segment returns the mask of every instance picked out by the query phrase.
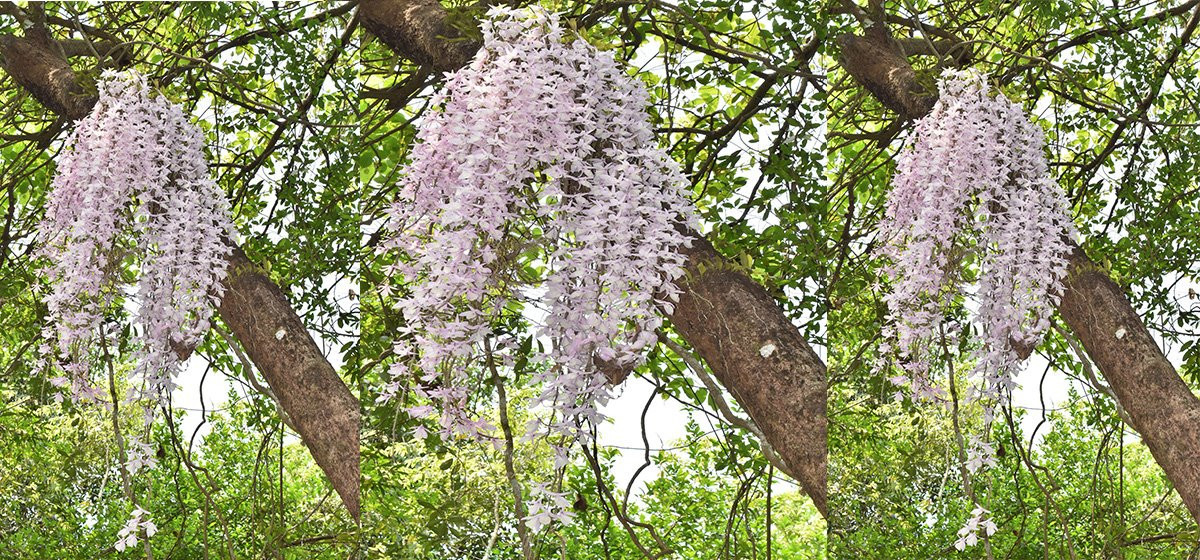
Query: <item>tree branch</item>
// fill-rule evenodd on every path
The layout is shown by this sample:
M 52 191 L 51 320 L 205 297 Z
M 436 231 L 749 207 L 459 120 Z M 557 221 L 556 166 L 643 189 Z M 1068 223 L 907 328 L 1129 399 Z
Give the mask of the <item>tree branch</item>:
M 252 264 L 235 242 L 227 239 L 233 250 L 227 259 L 228 273 L 223 283 L 224 295 L 218 313 L 241 343 L 266 380 L 306 445 L 339 494 L 347 509 L 356 520 L 359 515 L 359 404 L 320 350 L 284 294 L 265 273 Z M 49 109 L 74 121 L 88 115 L 96 101 L 94 96 L 83 95 L 75 74 L 43 26 L 26 30 L 26 37 L 19 38 L 9 35 L 0 37 L 0 52 L 5 70 Z

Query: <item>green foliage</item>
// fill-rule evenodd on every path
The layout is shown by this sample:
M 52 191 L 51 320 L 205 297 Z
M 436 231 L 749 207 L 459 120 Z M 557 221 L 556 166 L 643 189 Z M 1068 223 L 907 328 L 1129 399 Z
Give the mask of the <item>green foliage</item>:
M 1052 412 L 1034 444 L 1012 431 L 1008 425 L 997 425 L 992 438 L 999 443 L 999 464 L 973 483 L 985 488 L 986 501 L 1000 528 L 989 543 L 995 556 L 1020 559 L 1055 558 L 1182 558 L 1194 550 L 1196 534 L 1187 512 L 1146 449 L 1113 413 L 1096 417 L 1090 404 L 1077 396 L 1069 407 Z M 886 558 L 979 558 L 979 549 L 956 552 L 951 545 L 972 507 L 963 492 L 950 414 L 927 412 L 917 417 L 898 402 L 869 413 L 859 405 L 841 417 L 845 427 L 831 443 L 838 451 L 831 465 L 831 495 L 839 503 L 830 507 L 839 513 L 831 523 L 831 556 L 850 558 L 889 546 Z M 1025 410 L 1005 410 L 1017 422 Z
M 259 424 L 249 404 L 234 394 L 226 411 L 208 414 L 202 442 L 178 430 L 179 416 L 155 432 L 154 443 L 163 460 L 147 477 L 135 479 L 143 507 L 152 512 L 160 533 L 152 539 L 155 557 L 198 558 L 208 554 L 215 557 L 318 558 L 514 558 L 519 549 L 502 460 L 492 443 L 459 441 L 450 447 L 433 434 L 422 440 L 407 438 L 364 449 L 364 509 L 361 527 L 352 524 L 323 476 L 296 437 Z M 97 407 L 63 411 L 55 404 L 30 410 L 7 395 L 0 422 L 2 516 L 0 553 L 13 557 L 93 558 L 114 553 L 111 546 L 128 511 L 114 463 L 110 419 Z M 681 447 L 656 453 L 652 463 L 662 472 L 629 502 L 629 518 L 658 527 L 669 548 L 686 558 L 746 557 L 764 554 L 766 543 L 766 466 L 759 460 L 745 465 L 731 461 L 727 447 L 693 423 Z M 565 483 L 584 502 L 573 525 L 551 529 L 538 539 L 547 558 L 564 553 L 570 558 L 641 558 L 629 536 L 601 502 L 590 466 L 573 464 Z M 824 522 L 794 484 L 775 475 L 772 500 L 772 548 L 779 558 L 824 558 Z M 550 475 L 547 448 L 524 444 L 518 447 L 520 473 L 526 481 Z M 608 449 L 600 466 L 607 488 L 618 486 L 609 469 L 615 453 Z M 617 489 L 609 499 L 624 504 L 624 494 Z M 729 540 L 712 538 L 728 532 Z
M 552 525 L 532 537 L 539 558 L 641 558 L 666 548 L 666 558 L 889 558 L 983 557 L 981 548 L 954 552 L 955 534 L 972 509 L 964 495 L 953 419 L 948 410 L 894 401 L 889 372 L 874 369 L 884 312 L 874 234 L 897 154 L 912 123 L 899 120 L 840 67 L 838 36 L 864 31 L 849 2 L 683 0 L 675 3 L 543 1 L 564 16 L 583 39 L 625 61 L 650 92 L 659 139 L 686 171 L 707 237 L 734 267 L 763 285 L 829 364 L 829 529 L 805 496 L 766 461 L 755 437 L 722 419 L 717 395 L 663 347 L 631 376 L 692 417 L 686 437 L 661 449 L 576 448 L 573 462 L 556 471 L 545 442 L 515 441 L 518 484 L 548 483 L 566 493 L 577 514 L 573 525 Z M 131 65 L 190 110 L 208 136 L 213 171 L 235 208 L 239 239 L 252 261 L 276 281 L 362 406 L 363 514 L 356 525 L 270 397 L 242 382 L 255 376 L 217 332 L 207 337 L 193 361 L 207 365 L 207 380 L 230 387 L 229 402 L 220 411 L 169 410 L 148 435 L 161 464 L 134 477 L 133 490 L 161 531 L 151 541 L 155 558 L 278 558 L 519 559 L 518 527 L 499 436 L 481 441 L 444 439 L 431 418 L 413 419 L 404 410 L 418 402 L 408 386 L 389 404 L 376 403 L 403 319 L 392 307 L 405 285 L 391 285 L 379 232 L 420 120 L 445 77 L 405 60 L 360 27 L 353 3 L 142 3 L 24 2 L 0 6 L 0 34 L 23 34 L 18 14 L 44 9 L 54 38 L 122 44 L 130 50 L 123 60 L 71 57 L 85 87 L 106 67 Z M 883 8 L 895 39 L 959 40 L 971 46 L 972 64 L 1043 123 L 1056 178 L 1068 189 L 1086 250 L 1122 285 L 1193 389 L 1200 388 L 1199 314 L 1194 291 L 1200 245 L 1200 128 L 1197 124 L 1200 58 L 1195 39 L 1164 69 L 1194 8 L 1181 3 L 890 1 L 858 3 Z M 122 487 L 110 417 L 105 409 L 55 402 L 56 391 L 33 365 L 45 312 L 37 226 L 68 126 L 4 72 L 0 75 L 0 558 L 143 557 L 142 545 L 118 555 L 112 545 L 132 506 Z M 1181 558 L 1194 553 L 1200 535 L 1158 468 L 1061 335 L 1053 332 L 1037 351 L 1078 393 L 1033 436 L 1016 429 L 1039 410 L 1005 410 L 989 435 L 1005 452 L 978 484 L 1000 528 L 990 543 L 994 558 Z M 529 337 L 514 378 L 505 380 L 517 433 L 528 419 L 530 356 L 544 345 Z M 497 423 L 497 396 L 481 371 L 470 402 L 476 413 Z M 450 1 L 453 25 L 471 36 L 484 4 Z M 952 59 L 912 55 L 920 83 L 929 84 Z M 617 476 L 620 457 L 645 457 L 649 467 L 632 484 Z M 525 310 L 513 303 L 497 329 L 523 328 Z M 962 431 L 983 433 L 979 409 L 961 410 Z M 114 345 L 118 368 L 138 333 L 125 329 Z M 183 431 L 184 418 L 203 415 L 204 438 Z M 518 273 L 532 279 L 545 273 L 532 264 Z M 123 409 L 122 425 L 139 424 Z

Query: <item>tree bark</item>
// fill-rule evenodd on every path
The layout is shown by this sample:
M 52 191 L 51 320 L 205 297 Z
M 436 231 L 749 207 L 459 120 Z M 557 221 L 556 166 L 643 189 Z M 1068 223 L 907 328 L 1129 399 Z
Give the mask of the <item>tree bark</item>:
M 446 11 L 438 0 L 368 0 L 359 2 L 358 15 L 363 26 L 403 58 L 441 72 L 453 71 L 467 64 L 481 45 L 452 25 Z
M 252 362 L 258 367 L 316 461 L 341 497 L 347 509 L 357 520 L 360 507 L 359 404 L 323 355 L 283 293 L 238 247 L 228 258 L 228 275 L 223 283 L 225 290 L 218 312 L 246 349 Z
M 915 71 L 878 25 L 868 30 L 866 36 L 844 35 L 836 39 L 841 48 L 840 64 L 865 88 L 886 107 L 896 112 L 906 119 L 916 119 L 930 112 L 936 100 L 936 95 L 931 95 L 918 83 Z
M 1190 390 L 1167 359 L 1130 303 L 1126 294 L 1076 245 L 1071 253 L 1065 292 L 1057 311 L 1078 338 L 1110 386 L 1138 432 L 1196 520 L 1200 523 L 1200 401 Z M 937 93 L 913 89 L 916 79 L 896 78 L 911 75 L 913 70 L 907 59 L 895 52 L 874 56 L 874 51 L 861 50 L 861 41 L 844 37 L 838 41 L 851 52 L 844 52 L 840 60 L 848 71 L 886 106 L 906 119 L 919 119 L 932 109 Z
M 728 264 L 701 235 L 693 233 L 694 247 L 686 250 L 688 277 L 680 301 L 668 318 L 754 420 L 788 468 L 823 515 L 827 514 L 826 485 L 827 436 L 825 367 L 777 303 L 764 288 Z M 400 55 L 419 64 L 432 64 L 437 70 L 448 71 L 467 65 L 480 45 L 453 38 L 462 36 L 448 33 L 447 13 L 436 0 L 360 0 L 359 16 L 364 26 Z M 777 350 L 765 356 L 764 345 L 773 344 Z
M 1200 402 L 1170 364 L 1120 287 L 1109 278 L 1108 274 L 1089 259 L 1080 247 L 1074 246 L 1064 294 L 1058 308 L 1060 314 L 1080 340 L 1089 355 L 1103 375 L 1158 464 L 1162 467 L 1194 517 L 1200 522 Z
M 96 101 L 95 96 L 89 94 L 77 81 L 74 73 L 47 30 L 43 27 L 32 27 L 26 30 L 24 38 L 11 35 L 0 36 L 0 63 L 15 81 L 27 90 L 43 105 L 55 113 L 73 120 L 81 119 L 87 115 Z
M 691 248 L 683 250 L 687 257 L 687 275 L 681 285 L 683 293 L 669 318 L 679 333 L 705 361 L 718 379 L 733 395 L 750 416 L 787 467 L 786 473 L 798 481 L 822 514 L 827 517 L 826 473 L 827 449 L 827 393 L 825 365 L 770 295 L 759 285 L 721 256 L 706 239 L 695 235 Z
M 352 516 L 358 520 L 360 507 L 359 405 L 316 344 L 284 294 L 267 275 L 252 264 L 232 240 L 225 240 L 235 249 L 227 259 L 228 273 L 223 283 L 224 295 L 218 313 L 247 351 L 253 363 L 262 373 L 317 463 L 326 474 Z M 89 114 L 96 101 L 95 96 L 82 96 L 75 74 L 66 59 L 56 53 L 57 49 L 47 30 L 35 27 L 27 31 L 27 37 L 0 36 L 4 67 L 17 82 L 27 89 L 50 110 L 66 118 L 77 120 Z

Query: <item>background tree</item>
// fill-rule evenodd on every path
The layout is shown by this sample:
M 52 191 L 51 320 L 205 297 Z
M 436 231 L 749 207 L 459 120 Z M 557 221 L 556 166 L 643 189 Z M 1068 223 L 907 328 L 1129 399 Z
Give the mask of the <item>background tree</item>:
M 440 458 L 473 452 L 467 443 L 423 436 L 422 422 L 403 414 L 404 404 L 374 406 L 397 324 L 379 300 L 379 261 L 372 255 L 379 206 L 389 201 L 417 119 L 441 78 L 431 67 L 402 60 L 359 28 L 365 6 L 337 3 L 277 7 L 230 5 L 51 5 L 4 5 L 7 130 L 9 174 L 4 252 L 5 285 L 19 305 L 3 307 L 14 343 L 6 346 L 6 382 L 48 418 L 74 418 L 83 411 L 55 408 L 43 379 L 25 361 L 42 315 L 37 294 L 36 225 L 63 130 L 90 108 L 89 86 L 103 67 L 137 68 L 167 95 L 178 96 L 209 134 L 210 160 L 234 208 L 243 250 L 235 254 L 220 323 L 196 352 L 252 406 L 234 414 L 228 441 L 215 428 L 198 450 L 169 422 L 154 438 L 175 468 L 171 479 L 140 482 L 165 517 L 150 553 L 186 557 L 196 546 L 214 556 L 285 555 L 294 550 L 351 549 L 360 555 L 458 557 L 470 551 L 508 557 L 516 550 L 512 504 L 495 502 L 495 479 L 476 479 L 493 499 L 479 516 L 478 500 L 454 490 L 464 483 L 459 468 L 480 470 L 481 463 Z M 725 528 L 724 554 L 768 554 L 776 540 L 788 549 L 820 551 L 820 530 L 790 531 L 789 524 L 822 525 L 810 505 L 784 506 L 782 514 L 768 507 L 794 487 L 761 454 L 765 443 L 824 509 L 824 366 L 807 344 L 823 332 L 819 300 L 784 298 L 785 290 L 816 285 L 817 267 L 791 267 L 794 257 L 819 249 L 823 241 L 791 223 L 819 223 L 804 207 L 818 208 L 819 104 L 805 94 L 817 90 L 806 68 L 812 29 L 803 10 L 775 17 L 715 6 L 658 7 L 563 5 L 569 24 L 623 60 L 664 61 L 665 73 L 644 73 L 657 104 L 651 110 L 695 187 L 695 198 L 714 231 L 694 252 L 696 289 L 711 292 L 675 309 L 679 318 L 690 308 L 691 331 L 631 375 L 663 387 L 657 394 L 694 409 L 717 434 L 694 438 L 685 448 L 698 457 L 713 445 L 738 479 L 717 478 L 706 508 L 671 514 L 672 487 L 652 491 L 664 504 L 642 511 L 607 473 L 612 451 L 582 450 L 572 472 L 598 492 L 589 513 L 603 539 L 592 550 L 643 555 L 692 545 L 667 519 Z M 344 399 L 343 381 L 363 403 L 364 520 L 354 529 L 329 508 L 327 493 L 292 493 L 317 479 L 255 477 L 254 472 L 314 472 L 296 452 L 295 429 L 351 512 L 357 514 L 357 409 Z M 435 460 L 450 475 L 435 501 L 429 489 L 403 486 L 428 479 L 421 466 Z M 534 536 L 536 551 L 567 553 L 564 527 L 555 525 Z M 768 223 L 747 222 L 753 210 L 770 220 L 783 191 L 790 197 L 789 219 L 758 240 Z M 693 375 L 690 344 L 710 362 L 729 390 Z M 407 499 L 429 519 L 422 532 L 394 526 Z M 515 462 L 529 478 L 548 467 L 517 441 Z M 720 316 L 741 333 L 735 347 L 709 333 L 708 323 Z M 767 330 L 737 320 L 758 309 L 769 310 Z M 527 395 L 515 386 L 507 388 L 514 422 Z M 491 386 L 479 386 L 478 401 L 492 411 L 497 405 Z M 761 178 L 743 204 L 747 168 Z M 465 31 L 480 13 L 454 10 Z M 226 482 L 228 477 L 251 472 L 250 488 Z M 162 504 L 160 491 L 176 493 L 177 508 Z M 756 404 L 743 411 L 723 391 Z M 448 53 L 473 40 L 446 42 Z M 121 344 L 136 342 L 136 332 L 125 332 Z M 484 453 L 493 474 L 499 457 Z M 741 263 L 729 264 L 711 243 Z M 97 551 L 62 547 L 85 557 Z M 814 248 L 786 244 L 799 237 Z M 723 309 L 695 307 L 716 301 Z
M 891 399 L 885 372 L 873 373 L 869 365 L 882 315 L 877 287 L 879 262 L 868 256 L 895 154 L 906 143 L 911 121 L 927 113 L 936 98 L 933 78 L 944 68 L 969 66 L 984 71 L 993 85 L 1024 106 L 1046 129 L 1052 172 L 1068 192 L 1082 247 L 1073 248 L 1065 293 L 1048 339 L 1035 350 L 1050 365 L 1041 379 L 1073 379 L 1088 398 L 1046 436 L 1022 432 L 1012 421 L 999 425 L 992 441 L 1008 445 L 1010 463 L 1027 472 L 985 479 L 989 494 L 1029 489 L 1021 477 L 1030 476 L 1045 502 L 1020 513 L 1043 515 L 1040 553 L 1087 558 L 1081 541 L 1106 543 L 1098 555 L 1142 554 L 1148 543 L 1195 543 L 1194 529 L 1156 533 L 1126 508 L 1139 508 L 1120 496 L 1114 523 L 1103 511 L 1103 490 L 1093 482 L 1094 504 L 1087 540 L 1071 536 L 1080 517 L 1055 503 L 1074 471 L 1047 468 L 1038 456 L 1061 429 L 1075 431 L 1072 437 L 1092 438 L 1114 425 L 1114 435 L 1102 437 L 1090 473 L 1112 473 L 1122 486 L 1157 487 L 1165 477 L 1176 491 L 1165 494 L 1159 512 L 1186 509 L 1197 519 L 1200 400 L 1190 358 L 1195 317 L 1187 290 L 1195 275 L 1194 259 L 1185 256 L 1194 242 L 1195 170 L 1195 29 L 1200 20 L 1196 2 L 1152 6 L 1042 3 L 1037 5 L 843 2 L 830 8 L 843 24 L 830 70 L 839 86 L 830 97 L 830 164 L 838 180 L 832 188 L 842 226 L 840 266 L 851 273 L 828 286 L 840 303 L 832 308 L 830 322 L 837 326 L 839 356 L 830 358 L 841 386 L 832 391 L 831 448 L 847 450 L 845 466 L 833 469 L 854 468 L 854 447 L 885 441 L 856 431 L 855 425 L 917 422 L 929 410 L 879 405 Z M 833 523 L 831 549 L 856 546 L 855 532 L 891 523 L 882 516 L 849 515 Z M 960 497 L 935 500 L 922 515 L 967 517 Z M 853 502 L 863 484 L 854 477 L 835 475 L 831 492 Z M 1006 542 L 1004 523 L 986 555 L 1017 555 L 1023 544 Z M 1148 449 L 1159 469 L 1128 468 L 1123 459 Z M 970 298 L 960 303 L 959 317 L 974 303 Z M 1038 378 L 1028 371 L 1024 383 L 1034 386 Z M 1185 519 L 1164 526 L 1195 527 Z M 965 410 L 966 420 L 979 413 Z M 1119 449 L 1115 458 L 1104 450 Z
M 67 129 L 89 111 L 102 69 L 136 69 L 187 110 L 207 134 L 211 169 L 234 209 L 239 238 L 218 323 L 191 357 L 197 384 L 231 389 L 227 405 L 168 406 L 150 435 L 161 466 L 136 484 L 160 517 L 149 554 L 161 557 L 522 557 L 512 483 L 550 482 L 570 499 L 576 523 L 547 525 L 524 539 L 537 557 L 947 557 L 969 508 L 960 488 L 957 432 L 982 428 L 979 409 L 964 406 L 957 415 L 893 400 L 887 373 L 871 370 L 884 321 L 879 261 L 870 256 L 896 153 L 935 99 L 934 82 L 943 67 L 975 68 L 1045 127 L 1053 173 L 1069 195 L 1081 243 L 1049 338 L 1033 351 L 1039 367 L 1021 378 L 1029 387 L 1070 378 L 1076 401 L 1058 411 L 1005 406 L 990 434 L 999 463 L 980 484 L 1000 529 L 989 542 L 963 556 L 1174 558 L 1195 553 L 1200 456 L 1195 295 L 1198 49 L 1199 2 L 817 2 L 544 3 L 584 40 L 625 60 L 650 93 L 655 133 L 686 173 L 703 225 L 687 258 L 686 291 L 645 364 L 621 375 L 617 392 L 640 387 L 690 413 L 695 425 L 670 449 L 576 448 L 570 465 L 556 470 L 545 449 L 514 439 L 508 474 L 501 432 L 480 443 L 432 435 L 436 418 L 412 418 L 404 409 L 419 403 L 406 386 L 389 405 L 377 404 L 400 320 L 381 291 L 387 259 L 374 253 L 415 133 L 446 76 L 474 55 L 484 6 L 420 0 L 364 0 L 265 5 L 235 3 L 0 3 L 0 356 L 0 550 L 4 556 L 108 557 L 127 512 L 111 466 L 115 448 L 97 411 L 57 403 L 44 374 L 31 368 L 45 314 L 36 229 Z M 482 418 L 522 423 L 533 390 L 521 376 L 475 385 L 471 400 Z M 138 333 L 128 330 L 114 341 L 113 365 L 124 369 Z M 620 475 L 619 454 L 639 458 L 660 474 Z M 826 502 L 826 418 L 832 461 Z M 203 439 L 183 425 L 200 417 Z

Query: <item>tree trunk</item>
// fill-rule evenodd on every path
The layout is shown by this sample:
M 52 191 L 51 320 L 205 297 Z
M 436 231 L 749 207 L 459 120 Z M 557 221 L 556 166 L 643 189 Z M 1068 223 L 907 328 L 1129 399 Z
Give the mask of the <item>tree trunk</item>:
M 918 83 L 915 72 L 901 53 L 897 52 L 888 37 L 881 32 L 881 28 L 877 26 L 870 29 L 865 36 L 843 35 L 836 40 L 841 47 L 840 64 L 866 89 L 883 104 L 907 119 L 916 119 L 932 110 L 937 97 L 929 95 Z
M 692 248 L 683 250 L 687 257 L 687 274 L 680 286 L 683 292 L 670 318 L 679 333 L 704 359 L 714 374 L 747 412 L 787 467 L 787 473 L 799 482 L 822 514 L 827 517 L 826 473 L 827 449 L 827 391 L 825 366 L 771 296 L 759 285 L 724 259 L 706 239 L 695 236 Z
M 1072 251 L 1065 292 L 1058 308 L 1060 314 L 1080 340 L 1087 352 L 1103 375 L 1157 462 L 1164 470 L 1193 516 L 1200 522 L 1200 403 L 1163 354 L 1120 287 L 1109 278 L 1108 274 L 1091 261 L 1077 245 Z
M 1122 290 L 1076 245 L 1071 254 L 1065 293 L 1058 307 L 1059 313 L 1078 338 L 1110 386 L 1138 432 L 1196 520 L 1200 523 L 1200 400 L 1192 393 L 1154 341 Z M 849 73 L 886 106 L 906 119 L 919 119 L 931 110 L 937 95 L 916 88 L 916 79 L 904 79 L 914 71 L 906 59 L 893 51 L 885 56 L 877 56 L 876 50 L 890 43 L 843 36 L 839 41 L 843 48 L 841 62 Z
M 826 368 L 776 302 L 765 289 L 728 265 L 707 240 L 697 234 L 693 248 L 683 251 L 687 256 L 688 280 L 680 286 L 684 291 L 670 319 L 684 339 L 688 341 L 752 418 L 790 470 L 787 474 L 799 481 L 822 514 L 826 514 L 826 463 L 827 457 Z M 404 58 L 447 72 L 469 63 L 479 45 L 464 39 L 462 33 L 447 24 L 448 15 L 437 0 L 360 0 L 359 16 L 364 26 Z M 769 342 L 777 349 L 764 357 L 763 347 Z
M 225 293 L 218 312 L 248 353 L 254 364 L 262 373 L 317 463 L 322 468 L 354 518 L 359 518 L 359 423 L 360 415 L 358 403 L 324 356 L 285 296 L 269 277 L 251 263 L 231 239 L 226 241 L 235 249 L 227 259 L 229 271 L 223 283 Z M 96 101 L 95 97 L 84 96 L 68 61 L 57 53 L 53 40 L 45 28 L 30 28 L 28 37 L 0 36 L 5 69 L 49 109 L 74 121 L 89 114 Z

